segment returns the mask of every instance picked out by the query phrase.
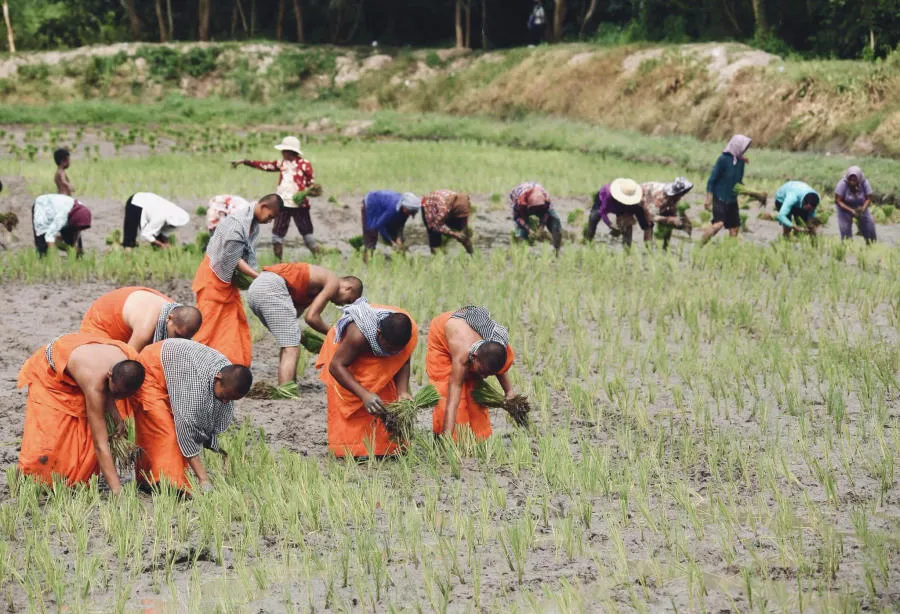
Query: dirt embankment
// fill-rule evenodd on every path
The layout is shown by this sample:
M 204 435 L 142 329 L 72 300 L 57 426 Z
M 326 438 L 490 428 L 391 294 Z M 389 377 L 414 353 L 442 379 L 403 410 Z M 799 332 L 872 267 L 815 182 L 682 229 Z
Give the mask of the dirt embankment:
M 700 44 L 665 47 L 630 47 L 604 48 L 576 43 L 482 54 L 453 49 L 416 51 L 374 48 L 355 49 L 324 47 L 308 48 L 277 44 L 190 44 L 174 45 L 119 45 L 19 56 L 0 61 L 0 96 L 6 102 L 44 102 L 52 100 L 111 98 L 137 102 L 156 99 L 174 91 L 190 96 L 228 96 L 264 103 L 283 95 L 336 99 L 369 111 L 384 108 L 514 117 L 543 113 L 655 134 L 685 134 L 718 141 L 738 131 L 753 135 L 757 144 L 792 150 L 824 150 L 900 157 L 900 68 L 892 63 L 790 61 L 738 44 Z

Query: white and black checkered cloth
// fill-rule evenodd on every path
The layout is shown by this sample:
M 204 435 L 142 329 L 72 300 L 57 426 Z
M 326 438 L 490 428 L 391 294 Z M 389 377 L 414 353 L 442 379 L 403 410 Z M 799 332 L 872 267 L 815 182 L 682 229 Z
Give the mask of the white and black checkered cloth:
M 507 329 L 496 322 L 492 319 L 489 311 L 483 307 L 469 305 L 458 310 L 450 317 L 462 319 L 476 332 L 486 341 L 491 341 L 500 343 L 504 345 L 508 345 L 509 339 L 509 334 Z
M 233 402 L 223 402 L 216 398 L 214 392 L 214 381 L 219 372 L 231 363 L 220 352 L 192 340 L 184 339 L 166 339 L 161 350 L 161 361 L 174 419 L 178 444 L 183 456 L 189 458 L 199 455 L 203 447 L 218 451 L 217 435 L 227 429 L 233 418 Z
M 395 312 L 381 308 L 377 309 L 370 306 L 366 298 L 362 297 L 350 305 L 342 307 L 343 314 L 335 324 L 335 343 L 339 343 L 347 327 L 351 322 L 355 323 L 368 342 L 374 355 L 381 357 L 391 355 L 382 349 L 378 341 L 378 332 L 380 321 Z
M 259 231 L 259 226 L 254 217 L 254 207 L 249 207 L 237 211 L 220 221 L 213 236 L 208 244 L 206 252 L 210 259 L 210 265 L 213 271 L 219 279 L 230 284 L 239 260 L 244 259 L 252 268 L 257 269 L 257 263 L 255 247 Z
M 154 332 L 153 343 L 155 343 L 166 339 L 168 333 L 166 323 L 167 325 L 167 318 L 173 310 L 181 306 L 182 304 L 170 302 L 162 306 Z
M 284 278 L 272 272 L 262 271 L 250 286 L 247 295 L 248 304 L 253 312 L 273 335 L 280 347 L 298 347 L 300 343 L 300 329 L 297 318 L 297 310 L 294 304 Z
M 45 349 L 45 357 L 49 365 L 55 373 L 56 369 L 52 356 L 52 352 L 53 344 L 60 339 L 62 335 L 55 338 L 48 343 Z

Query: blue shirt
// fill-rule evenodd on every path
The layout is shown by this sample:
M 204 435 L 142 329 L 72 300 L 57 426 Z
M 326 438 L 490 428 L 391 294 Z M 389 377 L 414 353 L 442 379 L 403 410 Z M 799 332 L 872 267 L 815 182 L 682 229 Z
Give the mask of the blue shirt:
M 743 181 L 745 162 L 739 159 L 735 165 L 733 156 L 729 153 L 722 153 L 718 158 L 712 169 L 707 185 L 707 192 L 712 194 L 717 200 L 730 204 L 737 203 L 737 197 L 734 192 L 735 186 Z
M 393 242 L 395 237 L 390 236 L 388 229 L 401 218 L 405 219 L 404 214 L 400 212 L 400 203 L 402 196 L 399 192 L 384 190 L 368 192 L 364 198 L 365 208 L 365 222 L 366 230 L 377 230 L 386 241 Z
M 800 181 L 789 181 L 781 186 L 775 194 L 775 198 L 776 204 L 781 203 L 779 211 L 776 216 L 777 221 L 786 227 L 791 228 L 793 224 L 790 218 L 795 214 L 802 216 L 805 220 L 807 214 L 802 208 L 804 198 L 811 193 L 819 196 L 817 192 L 809 185 Z M 814 207 L 809 214 L 810 217 L 815 217 L 816 207 Z

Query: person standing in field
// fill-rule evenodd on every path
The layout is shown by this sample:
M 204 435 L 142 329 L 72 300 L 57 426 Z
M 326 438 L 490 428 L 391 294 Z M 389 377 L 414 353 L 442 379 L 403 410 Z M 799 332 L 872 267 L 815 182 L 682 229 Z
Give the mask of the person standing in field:
M 423 221 L 427 232 L 430 251 L 433 255 L 438 248 L 442 247 L 445 235 L 460 242 L 469 254 L 473 255 L 474 251 L 468 229 L 468 220 L 471 210 L 469 195 L 448 190 L 438 190 L 424 196 L 422 200 Z
M 538 45 L 543 42 L 546 25 L 546 12 L 542 0 L 535 0 L 533 8 L 527 22 L 527 26 L 531 37 L 530 41 L 532 45 Z
M 805 232 L 812 236 L 816 235 L 817 222 L 815 218 L 816 210 L 820 201 L 820 195 L 811 187 L 802 181 L 790 181 L 780 186 L 775 195 L 776 220 L 782 225 L 783 237 L 789 237 L 792 232 Z M 798 220 L 802 222 L 802 226 L 795 225 Z
M 196 298 L 196 304 L 202 315 L 202 325 L 194 336 L 195 340 L 219 351 L 234 364 L 250 365 L 252 358 L 252 345 L 249 324 L 243 306 L 238 286 L 244 276 L 254 279 L 258 276 L 257 268 L 256 247 L 260 224 L 267 224 L 278 215 L 282 206 L 282 198 L 276 194 L 268 194 L 258 201 L 254 207 L 240 210 L 222 220 L 214 236 L 210 239 L 205 256 L 196 273 L 192 285 Z
M 322 267 L 299 262 L 295 263 L 283 263 L 265 267 L 251 284 L 247 294 L 249 307 L 275 338 L 280 348 L 278 383 L 282 385 L 296 380 L 297 364 L 299 358 L 301 334 L 297 319 L 303 313 L 306 325 L 323 334 L 327 334 L 329 327 L 322 318 L 322 313 L 329 302 L 341 306 L 355 302 L 362 296 L 363 284 L 359 278 L 352 276 L 339 277 L 333 272 Z
M 752 139 L 744 135 L 734 135 L 714 164 L 708 180 L 705 207 L 707 211 L 712 210 L 712 224 L 703 234 L 701 245 L 705 244 L 723 228 L 729 231 L 729 236 L 737 237 L 741 222 L 737 196 L 734 188 L 743 181 L 745 166 L 748 162 L 745 156 L 751 145 Z
M 272 233 L 273 248 L 276 258 L 281 262 L 283 254 L 283 241 L 293 220 L 299 231 L 307 248 L 315 254 L 319 252 L 319 246 L 313 235 L 314 230 L 310 212 L 310 203 L 308 197 L 304 197 L 299 203 L 294 200 L 296 195 L 309 189 L 314 184 L 314 171 L 309 161 L 303 158 L 299 138 L 288 136 L 274 148 L 282 152 L 282 159 L 274 161 L 260 161 L 242 160 L 232 162 L 232 166 L 244 165 L 268 172 L 279 172 L 280 176 L 276 192 L 282 199 L 284 203 L 283 209 L 274 222 Z
M 80 328 L 81 333 L 94 335 L 126 343 L 138 353 L 147 345 L 169 338 L 192 338 L 201 325 L 202 316 L 197 308 L 180 304 L 158 291 L 144 287 L 123 287 L 104 294 L 92 303 L 83 317 Z
M 472 399 L 472 391 L 485 378 L 495 375 L 507 398 L 512 398 L 515 394 L 507 374 L 514 361 L 514 353 L 508 342 L 508 330 L 491 319 L 490 313 L 484 307 L 468 306 L 459 310 L 442 314 L 432 319 L 428 333 L 426 363 L 426 373 L 442 397 L 433 412 L 433 433 L 456 437 L 456 426 L 464 425 L 471 429 L 476 439 L 486 439 L 492 432 L 488 409 Z
M 57 188 L 57 193 L 69 196 L 74 195 L 75 188 L 69 180 L 66 171 L 70 166 L 70 160 L 71 156 L 69 151 L 63 147 L 55 150 L 53 155 L 57 168 L 54 177 L 54 181 Z
M 591 242 L 596 234 L 596 228 L 601 220 L 607 226 L 614 237 L 621 233 L 618 229 L 614 229 L 608 215 L 614 213 L 617 217 L 617 225 L 622 225 L 622 218 L 636 218 L 644 234 L 644 241 L 652 241 L 652 232 L 653 224 L 642 205 L 643 193 L 641 185 L 631 179 L 619 178 L 601 187 L 595 196 L 594 201 L 584 233 L 585 242 Z M 625 245 L 631 245 L 631 227 L 629 224 L 622 233 Z
M 136 360 L 137 354 L 131 347 L 119 341 L 79 333 L 62 335 L 38 350 L 25 362 L 18 375 L 17 388 L 28 387 L 24 428 L 18 464 L 21 472 L 49 485 L 55 475 L 61 475 L 69 485 L 88 482 L 93 475 L 101 474 L 114 494 L 122 488 L 110 449 L 106 418 L 111 418 L 119 434 L 124 433 L 124 423 L 114 404 L 115 400 L 127 399 L 136 393 L 145 379 L 144 367 Z
M 46 194 L 37 197 L 33 204 L 32 215 L 35 246 L 40 256 L 46 255 L 50 244 L 56 244 L 59 249 L 64 249 L 64 245 L 75 248 L 77 256 L 81 256 L 83 252 L 82 231 L 90 228 L 92 218 L 91 211 L 81 203 L 70 196 L 59 194 Z M 60 238 L 62 245 L 58 242 Z
M 391 441 L 383 422 L 378 416 L 385 411 L 386 405 L 399 399 L 409 399 L 410 359 L 418 339 L 417 326 L 407 312 L 395 307 L 369 305 L 364 297 L 343 309 L 343 315 L 329 331 L 316 362 L 316 368 L 320 369 L 320 379 L 326 386 L 328 413 L 328 448 L 336 456 L 382 456 L 393 453 L 398 445 Z
M 545 227 L 551 232 L 553 248 L 558 253 L 561 246 L 562 236 L 562 224 L 559 216 L 553 208 L 547 191 L 541 184 L 534 182 L 525 182 L 517 186 L 510 192 L 509 199 L 517 240 L 527 240 L 532 236 L 529 221 L 532 216 L 536 217 L 540 229 Z
M 189 339 L 167 339 L 148 346 L 137 356 L 146 372 L 146 380 L 135 400 L 135 441 L 142 451 L 135 464 L 136 474 L 143 485 L 152 486 L 164 478 L 178 489 L 188 490 L 190 486 L 187 470 L 191 469 L 197 478 L 201 491 L 211 490 L 212 486 L 201 458 L 203 447 L 220 453 L 217 436 L 231 424 L 234 410 L 233 401 L 243 398 L 252 386 L 252 374 L 246 366 L 232 364 L 218 351 Z
M 870 210 L 873 190 L 860 167 L 852 166 L 847 169 L 842 179 L 837 184 L 835 190 L 835 200 L 838 223 L 841 240 L 852 238 L 853 224 L 854 218 L 857 222 L 859 235 L 863 236 L 867 244 L 877 241 L 875 223 Z
M 679 202 L 693 188 L 693 184 L 684 177 L 678 177 L 672 182 L 646 182 L 641 185 L 643 195 L 641 203 L 645 217 L 656 225 L 659 225 L 663 236 L 663 248 L 667 249 L 673 229 L 677 228 L 683 230 L 690 236 L 692 229 L 692 223 L 684 212 L 679 210 Z
M 370 191 L 363 198 L 361 211 L 362 215 L 363 239 L 363 260 L 367 264 L 371 253 L 376 249 L 379 234 L 386 243 L 399 250 L 404 249 L 403 236 L 404 228 L 408 218 L 417 215 L 422 206 L 419 198 L 410 192 L 401 193 L 386 190 Z
M 234 212 L 251 206 L 251 203 L 242 197 L 233 195 L 216 195 L 208 202 L 206 215 L 207 227 L 210 237 L 214 235 L 216 229 L 220 221 Z
M 123 240 L 122 244 L 125 249 L 136 247 L 138 234 L 145 241 L 158 248 L 168 248 L 170 243 L 166 232 L 187 225 L 190 221 L 190 215 L 185 210 L 166 199 L 153 193 L 145 192 L 134 193 L 126 202 L 123 229 Z

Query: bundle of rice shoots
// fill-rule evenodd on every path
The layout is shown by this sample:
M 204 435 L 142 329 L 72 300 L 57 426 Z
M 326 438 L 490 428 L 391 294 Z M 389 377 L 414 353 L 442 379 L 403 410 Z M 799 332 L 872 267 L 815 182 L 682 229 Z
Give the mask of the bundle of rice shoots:
M 126 422 L 126 431 L 122 434 L 117 433 L 117 427 L 112 417 L 108 413 L 105 417 L 108 434 L 110 449 L 117 471 L 120 475 L 133 471 L 133 464 L 135 459 L 141 450 L 134 442 L 134 435 L 132 425 Z
M 105 239 L 105 245 L 113 245 L 121 243 L 121 229 L 114 229 Z
M 364 243 L 364 239 L 362 235 L 357 235 L 350 238 L 348 242 L 355 250 L 359 251 L 363 247 Z
M 322 195 L 323 191 L 322 187 L 319 183 L 315 183 L 304 190 L 298 192 L 293 196 L 293 200 L 296 205 L 301 206 L 308 197 L 318 197 Z
M 763 205 L 765 205 L 768 197 L 767 193 L 751 189 L 740 183 L 735 185 L 733 192 L 737 196 L 745 195 L 758 201 Z
M 679 214 L 685 214 L 690 207 L 690 204 L 686 202 L 679 202 L 677 205 L 677 210 Z
M 529 421 L 530 404 L 524 395 L 516 395 L 508 400 L 500 387 L 488 380 L 483 380 L 472 390 L 472 397 L 478 403 L 490 408 L 499 408 L 506 411 L 518 427 L 528 427 Z
M 240 271 L 235 270 L 232 277 L 232 284 L 236 287 L 241 290 L 248 290 L 253 280 L 250 276 Z
M 323 344 L 325 339 L 325 335 L 311 328 L 307 327 L 301 332 L 301 345 L 308 351 L 315 354 L 319 353 Z
M 440 401 L 440 396 L 436 388 L 430 384 L 420 389 L 411 399 L 404 399 L 388 404 L 385 411 L 376 415 L 384 424 L 391 440 L 397 443 L 401 443 L 411 440 L 417 416 L 420 411 L 433 407 Z
M 268 383 L 260 381 L 255 381 L 252 385 L 249 391 L 244 398 L 253 399 L 265 400 L 270 398 L 270 389 L 271 387 Z
M 269 398 L 276 400 L 283 399 L 292 400 L 296 400 L 300 398 L 298 386 L 296 382 L 290 382 L 279 386 L 271 386 L 269 389 Z
M 6 213 L 0 213 L 0 226 L 5 227 L 8 232 L 12 232 L 17 226 L 19 221 L 16 213 L 12 212 Z

